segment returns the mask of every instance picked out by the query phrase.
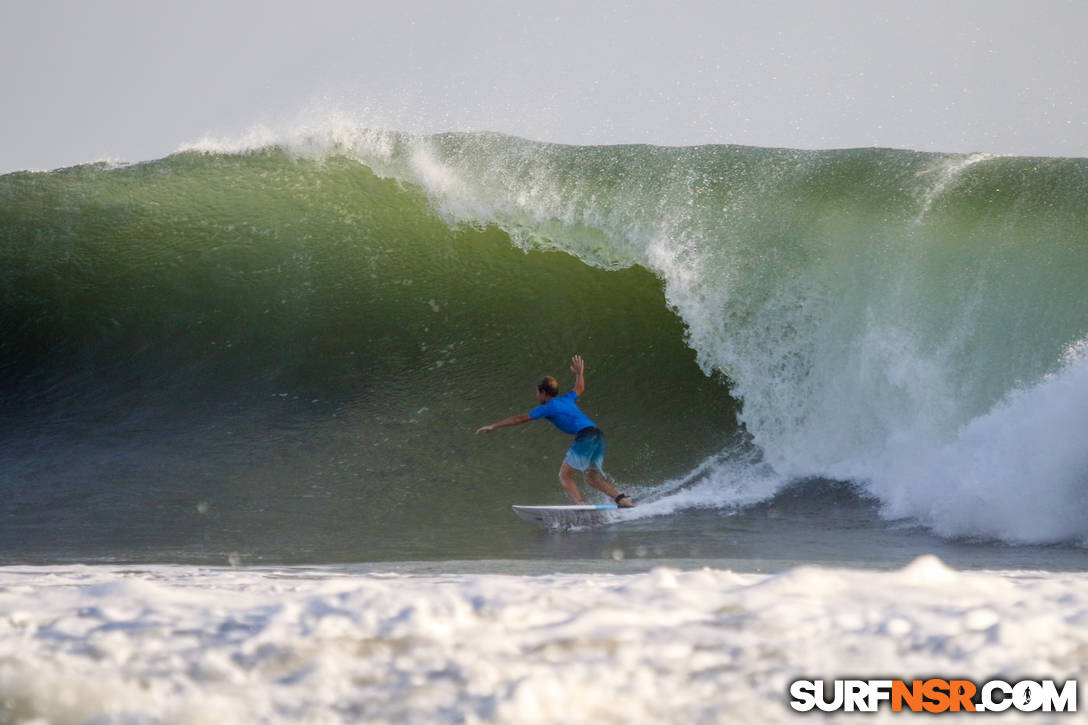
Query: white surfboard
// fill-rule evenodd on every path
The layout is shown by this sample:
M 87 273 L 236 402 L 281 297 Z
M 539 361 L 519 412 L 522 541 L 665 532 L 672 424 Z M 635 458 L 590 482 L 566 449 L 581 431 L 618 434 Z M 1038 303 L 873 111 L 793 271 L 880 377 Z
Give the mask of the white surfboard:
M 619 509 L 616 504 L 599 504 L 595 505 L 559 505 L 555 506 L 539 505 L 512 505 L 513 510 L 521 519 L 552 528 L 564 528 L 574 526 L 584 526 L 598 524 L 613 520 L 613 513 Z

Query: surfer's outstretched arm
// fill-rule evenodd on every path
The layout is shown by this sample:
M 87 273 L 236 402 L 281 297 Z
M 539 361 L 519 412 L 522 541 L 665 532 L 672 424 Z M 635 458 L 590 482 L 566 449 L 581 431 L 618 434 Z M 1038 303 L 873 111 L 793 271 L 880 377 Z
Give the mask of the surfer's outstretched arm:
M 580 355 L 575 355 L 572 359 L 571 370 L 577 376 L 573 390 L 580 398 L 585 388 L 584 373 L 584 362 Z
M 532 418 L 526 413 L 522 413 L 507 418 L 492 424 L 477 429 L 476 434 L 489 433 L 499 428 L 514 426 L 529 422 Z

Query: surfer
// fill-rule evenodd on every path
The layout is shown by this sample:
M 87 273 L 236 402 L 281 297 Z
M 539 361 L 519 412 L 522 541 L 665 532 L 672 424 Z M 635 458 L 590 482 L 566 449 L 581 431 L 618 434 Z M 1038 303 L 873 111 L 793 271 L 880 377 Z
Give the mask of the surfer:
M 491 432 L 498 428 L 514 426 L 544 417 L 563 432 L 574 435 L 574 439 L 560 468 L 559 480 L 568 497 L 576 504 L 585 504 L 574 478 L 574 470 L 582 471 L 585 483 L 608 495 L 622 508 L 633 507 L 634 503 L 627 494 L 621 493 L 604 478 L 602 466 L 606 445 L 605 435 L 578 407 L 576 402 L 584 390 L 584 361 L 578 354 L 572 358 L 571 371 L 577 376 L 573 389 L 562 396 L 558 396 L 558 383 L 554 377 L 546 376 L 537 384 L 536 395 L 539 405 L 528 413 L 517 414 L 478 429 L 477 434 Z

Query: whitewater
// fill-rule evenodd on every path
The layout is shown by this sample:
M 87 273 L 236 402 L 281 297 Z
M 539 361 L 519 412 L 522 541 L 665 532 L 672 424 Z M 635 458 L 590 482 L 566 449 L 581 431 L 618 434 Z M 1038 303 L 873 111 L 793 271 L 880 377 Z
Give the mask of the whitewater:
M 1088 431 L 1088 160 L 863 149 L 821 151 L 741 147 L 567 146 L 487 133 L 405 134 L 338 119 L 192 143 L 167 158 L 0 176 L 0 723 L 558 722 L 789 722 L 788 684 L 795 679 L 858 677 L 1083 680 L 1086 673 Z M 564 373 L 573 353 L 587 359 L 586 411 L 609 434 L 608 473 L 640 503 L 619 522 L 572 531 L 537 530 L 512 516 L 509 503 L 563 503 L 555 474 L 567 440 L 538 425 L 476 438 L 477 426 L 532 407 L 535 380 Z M 1075 716 L 1007 713 L 1006 721 L 1067 722 Z
M 1025 572 L 956 572 L 925 556 L 902 570 L 881 573 L 804 567 L 775 576 L 705 569 L 686 571 L 660 567 L 640 575 L 427 575 L 326 569 L 89 568 L 85 567 L 5 568 L 0 574 L 0 717 L 6 722 L 67 723 L 476 722 L 526 723 L 778 722 L 792 719 L 785 697 L 791 680 L 863 674 L 927 677 L 938 673 L 982 680 L 998 677 L 1014 681 L 1025 675 L 1083 681 L 1088 643 L 1088 581 L 1083 573 L 1044 578 Z M 1070 722 L 1078 715 L 1009 712 L 1001 717 L 1010 722 Z M 911 716 L 886 709 L 868 718 L 885 723 Z

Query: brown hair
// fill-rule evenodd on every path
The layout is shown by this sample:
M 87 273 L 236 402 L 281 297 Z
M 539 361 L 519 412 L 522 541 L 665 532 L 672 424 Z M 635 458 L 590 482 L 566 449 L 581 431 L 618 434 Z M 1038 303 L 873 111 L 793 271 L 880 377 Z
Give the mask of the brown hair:
M 537 386 L 538 391 L 543 392 L 551 397 L 556 397 L 558 394 L 558 382 L 554 377 L 548 376 L 544 376 L 540 381 Z

